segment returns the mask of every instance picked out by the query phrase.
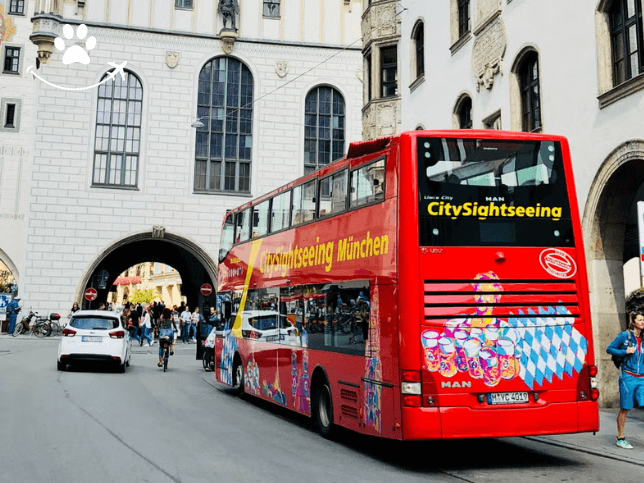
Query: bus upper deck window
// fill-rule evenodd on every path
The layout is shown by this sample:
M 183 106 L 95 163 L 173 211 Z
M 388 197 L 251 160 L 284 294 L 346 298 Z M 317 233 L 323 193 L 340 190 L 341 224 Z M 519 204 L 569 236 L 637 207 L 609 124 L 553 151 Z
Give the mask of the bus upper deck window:
M 228 253 L 232 247 L 234 243 L 234 231 L 235 227 L 234 222 L 234 215 L 229 213 L 226 218 L 224 223 L 220 240 L 219 260 L 220 264 L 225 258 Z

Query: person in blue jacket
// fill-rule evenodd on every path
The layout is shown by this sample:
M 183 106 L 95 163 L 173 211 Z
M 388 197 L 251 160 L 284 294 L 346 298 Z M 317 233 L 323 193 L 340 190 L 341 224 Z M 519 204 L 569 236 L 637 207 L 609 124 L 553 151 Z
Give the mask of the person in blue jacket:
M 629 330 L 620 333 L 607 348 L 607 354 L 624 357 L 620 370 L 619 386 L 620 396 L 620 410 L 617 417 L 617 446 L 624 449 L 631 449 L 634 447 L 625 439 L 624 432 L 627 413 L 637 404 L 638 408 L 644 406 L 644 348 L 642 344 L 642 330 L 644 330 L 644 315 L 636 312 L 630 315 Z

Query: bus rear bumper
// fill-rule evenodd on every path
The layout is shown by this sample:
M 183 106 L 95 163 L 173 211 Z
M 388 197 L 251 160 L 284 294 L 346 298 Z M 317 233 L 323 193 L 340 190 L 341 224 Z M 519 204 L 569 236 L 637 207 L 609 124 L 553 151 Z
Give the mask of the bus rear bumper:
M 403 440 L 485 438 L 586 432 L 599 431 L 599 411 L 597 402 L 585 401 L 583 402 L 553 403 L 546 406 L 527 408 L 495 408 L 475 409 L 464 407 L 419 408 L 403 406 L 402 413 Z

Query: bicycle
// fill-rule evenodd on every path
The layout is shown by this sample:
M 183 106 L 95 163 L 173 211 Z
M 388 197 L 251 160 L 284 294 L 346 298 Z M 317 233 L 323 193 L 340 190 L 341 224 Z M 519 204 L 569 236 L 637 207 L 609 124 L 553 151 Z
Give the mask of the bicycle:
M 164 337 L 160 337 L 159 341 L 162 351 L 163 370 L 166 372 L 168 363 L 169 355 L 169 350 L 171 343 L 171 338 L 167 336 L 162 336 Z
M 30 313 L 21 320 L 16 326 L 12 334 L 14 338 L 19 335 L 28 331 L 30 335 L 36 335 L 37 338 L 42 338 L 51 334 L 50 320 L 44 316 L 40 316 L 31 309 Z M 51 315 L 57 315 L 56 313 Z

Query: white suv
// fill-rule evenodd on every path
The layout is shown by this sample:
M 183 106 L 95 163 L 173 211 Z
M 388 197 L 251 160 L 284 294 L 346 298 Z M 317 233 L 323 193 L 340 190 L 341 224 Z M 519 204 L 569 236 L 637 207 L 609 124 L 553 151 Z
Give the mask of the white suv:
M 243 311 L 242 322 L 242 337 L 262 341 L 270 341 L 277 342 L 292 339 L 297 336 L 298 331 L 286 317 L 274 311 L 256 310 Z
M 108 363 L 115 364 L 120 372 L 125 372 L 125 368 L 129 365 L 131 354 L 131 340 L 127 328 L 123 326 L 119 314 L 110 311 L 82 310 L 74 313 L 65 329 L 58 348 L 57 367 L 59 371 L 65 370 L 67 364 L 79 361 L 102 361 Z

